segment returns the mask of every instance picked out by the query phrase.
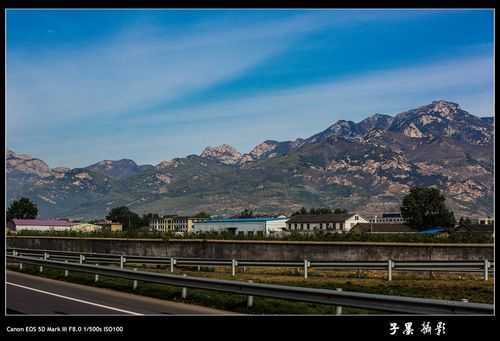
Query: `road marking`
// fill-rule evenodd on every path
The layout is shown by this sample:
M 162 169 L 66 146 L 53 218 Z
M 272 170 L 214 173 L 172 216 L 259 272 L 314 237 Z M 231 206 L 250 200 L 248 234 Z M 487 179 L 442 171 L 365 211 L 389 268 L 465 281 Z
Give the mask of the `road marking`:
M 81 303 L 87 304 L 103 308 L 116 311 L 133 315 L 145 315 L 143 314 L 134 312 L 121 309 L 104 305 L 99 304 L 83 300 L 70 297 L 57 294 L 37 289 L 17 284 L 9 282 L 6 282 L 6 284 L 26 289 L 45 294 L 50 295 L 61 298 L 74 301 Z

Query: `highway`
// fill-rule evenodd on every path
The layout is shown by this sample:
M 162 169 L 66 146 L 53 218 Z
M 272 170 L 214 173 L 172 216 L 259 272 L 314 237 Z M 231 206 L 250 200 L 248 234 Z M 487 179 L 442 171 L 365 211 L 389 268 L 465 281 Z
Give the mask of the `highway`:
M 175 314 L 185 315 L 224 314 L 235 314 L 233 313 L 200 306 L 168 301 L 120 292 L 114 290 L 92 287 L 45 278 L 7 270 L 6 286 L 7 295 L 6 300 L 7 314 L 52 315 L 152 315 Z

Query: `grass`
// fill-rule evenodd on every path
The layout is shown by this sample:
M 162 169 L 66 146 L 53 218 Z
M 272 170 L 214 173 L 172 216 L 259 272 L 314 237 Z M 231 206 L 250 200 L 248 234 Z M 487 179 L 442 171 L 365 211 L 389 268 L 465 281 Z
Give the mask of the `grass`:
M 282 236 L 238 235 L 234 235 L 228 232 L 210 232 L 193 234 L 179 235 L 172 233 L 164 233 L 143 229 L 118 232 L 103 231 L 93 232 L 65 231 L 19 231 L 16 235 L 8 231 L 8 236 L 29 236 L 36 237 L 38 236 L 94 238 L 98 237 L 107 238 L 154 238 L 167 241 L 171 239 L 177 240 L 182 239 L 219 240 L 256 240 L 305 241 L 340 241 L 363 242 L 398 242 L 429 243 L 482 243 L 489 244 L 493 243 L 492 236 L 487 234 L 461 233 L 451 233 L 448 235 L 439 236 L 415 234 L 381 234 L 359 233 L 325 233 L 319 232 L 312 234 L 306 234 L 295 232 Z
M 345 291 L 352 291 L 381 294 L 453 300 L 467 299 L 471 302 L 486 303 L 493 303 L 493 280 L 484 281 L 477 276 L 468 275 L 459 279 L 448 274 L 435 276 L 433 280 L 421 275 L 404 276 L 394 272 L 392 282 L 385 281 L 383 273 L 362 271 L 361 278 L 355 278 L 356 273 L 345 271 L 340 272 L 324 271 L 310 271 L 307 281 L 295 269 L 251 268 L 246 273 L 238 272 L 235 280 L 246 281 L 251 280 L 256 283 L 266 283 L 317 288 L 332 289 L 341 288 Z M 60 280 L 106 288 L 172 301 L 177 301 L 205 306 L 230 311 L 247 314 L 336 314 L 336 306 L 295 302 L 266 298 L 254 297 L 254 305 L 251 309 L 246 306 L 247 296 L 204 290 L 188 289 L 188 299 L 181 299 L 181 288 L 157 284 L 140 282 L 137 289 L 133 290 L 131 280 L 100 276 L 99 282 L 95 283 L 93 275 L 89 274 L 70 272 L 69 277 L 64 277 L 64 270 L 45 268 L 43 274 L 39 274 L 37 266 L 25 265 L 23 272 Z M 176 274 L 182 273 L 192 276 L 226 279 L 232 280 L 230 269 L 219 267 L 209 269 L 201 268 L 205 271 L 197 271 L 193 268 L 176 268 Z M 374 311 L 343 307 L 343 314 L 378 314 Z M 149 266 L 147 271 L 164 272 L 168 270 L 155 266 Z M 17 267 L 9 265 L 10 269 L 18 271 Z

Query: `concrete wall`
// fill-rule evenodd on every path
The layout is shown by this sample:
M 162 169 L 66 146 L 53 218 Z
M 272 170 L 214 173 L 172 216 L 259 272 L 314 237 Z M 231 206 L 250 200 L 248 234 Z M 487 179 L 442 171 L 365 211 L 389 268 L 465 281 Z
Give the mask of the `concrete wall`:
M 231 241 L 173 240 L 167 241 L 156 239 L 80 238 L 58 237 L 9 237 L 7 239 L 7 247 L 107 253 L 154 256 L 188 257 L 260 260 L 301 260 L 305 258 L 312 260 L 344 260 L 348 261 L 361 260 L 475 260 L 493 259 L 493 244 L 434 244 L 335 242 L 243 241 Z

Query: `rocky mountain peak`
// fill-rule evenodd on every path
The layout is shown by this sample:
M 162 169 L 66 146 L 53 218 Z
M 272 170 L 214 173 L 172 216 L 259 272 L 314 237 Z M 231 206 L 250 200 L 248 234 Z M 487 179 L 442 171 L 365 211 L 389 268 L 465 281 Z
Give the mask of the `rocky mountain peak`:
M 136 174 L 140 171 L 140 167 L 132 160 L 128 159 L 123 159 L 119 160 L 104 160 L 91 165 L 85 168 L 85 169 L 108 176 L 114 178 L 125 178 L 132 175 Z
M 200 155 L 203 158 L 208 158 L 215 159 L 225 164 L 234 164 L 238 162 L 241 158 L 241 154 L 233 147 L 227 144 L 223 144 L 218 146 L 212 147 L 206 147 Z
M 373 129 L 387 129 L 391 124 L 394 118 L 388 115 L 386 115 L 377 113 L 361 121 L 357 125 L 357 129 L 358 133 L 362 134 L 366 134 L 368 132 Z
M 155 167 L 156 169 L 160 169 L 175 168 L 178 166 L 178 162 L 174 159 L 175 160 L 166 160 L 162 161 L 157 165 Z
M 41 160 L 34 158 L 30 155 L 24 154 L 16 154 L 13 150 L 8 150 L 6 154 L 6 163 L 7 173 L 12 173 L 10 172 L 16 171 L 29 174 L 34 175 L 41 177 L 48 177 L 52 175 L 49 167 L 46 163 Z
M 271 151 L 275 149 L 278 144 L 278 142 L 277 141 L 267 140 L 253 148 L 250 152 L 249 154 L 255 158 L 257 159 L 261 157 L 262 155 Z
M 433 101 L 432 103 L 432 107 L 430 111 L 440 114 L 443 117 L 447 118 L 452 119 L 454 114 L 460 109 L 460 106 L 456 103 L 450 102 L 443 100 L 439 100 L 437 101 Z
M 446 137 L 472 144 L 486 144 L 492 142 L 493 126 L 485 121 L 461 109 L 459 104 L 443 100 L 438 100 L 424 106 L 411 110 L 396 115 L 389 129 L 391 132 L 401 133 L 407 137 L 421 139 L 430 139 Z

